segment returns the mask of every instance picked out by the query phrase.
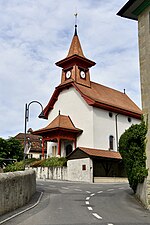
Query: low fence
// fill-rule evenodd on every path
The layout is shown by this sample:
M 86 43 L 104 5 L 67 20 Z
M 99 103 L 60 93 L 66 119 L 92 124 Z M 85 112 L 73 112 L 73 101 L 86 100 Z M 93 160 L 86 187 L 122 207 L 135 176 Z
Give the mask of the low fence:
M 26 204 L 30 199 L 35 192 L 36 190 L 36 178 L 35 171 L 30 169 L 30 170 L 21 171 L 15 172 L 4 173 L 0 173 L 0 215 L 4 214 L 10 211 L 12 211 Z
M 33 169 L 36 171 L 36 177 L 39 179 L 43 179 L 58 180 L 66 180 L 68 179 L 67 172 L 67 167 L 37 167 Z

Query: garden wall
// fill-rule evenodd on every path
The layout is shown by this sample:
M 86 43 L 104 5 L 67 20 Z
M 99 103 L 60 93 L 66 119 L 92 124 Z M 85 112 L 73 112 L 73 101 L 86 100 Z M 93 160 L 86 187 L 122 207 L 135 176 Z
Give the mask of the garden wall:
M 67 167 L 37 167 L 33 169 L 36 171 L 36 177 L 39 179 L 43 179 L 58 180 L 66 180 L 68 179 L 67 172 Z
M 1 173 L 0 174 L 0 215 L 7 213 L 7 212 L 12 211 L 26 204 L 30 199 L 35 192 L 36 190 L 36 178 L 35 171 L 30 169 L 28 170 L 15 172 Z

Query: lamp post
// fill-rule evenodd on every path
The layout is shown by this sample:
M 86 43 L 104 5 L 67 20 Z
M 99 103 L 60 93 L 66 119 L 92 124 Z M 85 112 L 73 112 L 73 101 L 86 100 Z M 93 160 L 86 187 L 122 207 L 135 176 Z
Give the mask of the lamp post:
M 26 150 L 26 138 L 27 140 L 26 136 L 27 128 L 27 123 L 29 120 L 29 108 L 32 103 L 38 103 L 41 107 L 41 112 L 39 116 L 37 117 L 45 119 L 43 118 L 45 118 L 43 110 L 43 107 L 41 103 L 37 101 L 31 101 L 28 105 L 26 102 L 25 107 L 25 123 L 24 138 L 24 158 L 25 160 Z

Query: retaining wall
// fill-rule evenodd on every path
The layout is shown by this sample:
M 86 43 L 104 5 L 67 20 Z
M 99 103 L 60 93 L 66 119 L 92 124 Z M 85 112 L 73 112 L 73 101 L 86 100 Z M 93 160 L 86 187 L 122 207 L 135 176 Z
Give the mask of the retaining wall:
M 0 215 L 4 214 L 10 211 L 12 211 L 24 205 L 30 200 L 31 196 L 35 193 L 36 189 L 36 178 L 35 171 L 30 169 L 30 170 L 21 171 L 15 172 L 4 173 L 0 173 Z

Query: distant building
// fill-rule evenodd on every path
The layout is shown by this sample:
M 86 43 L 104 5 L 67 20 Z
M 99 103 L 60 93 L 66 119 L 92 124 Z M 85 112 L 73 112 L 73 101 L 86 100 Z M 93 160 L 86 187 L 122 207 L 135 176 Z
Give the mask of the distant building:
M 27 155 L 28 158 L 40 158 L 41 160 L 42 156 L 42 138 L 41 136 L 32 134 L 32 129 L 30 128 L 27 133 L 26 136 L 28 144 L 29 151 Z M 24 148 L 24 133 L 20 133 L 18 134 L 14 137 L 14 138 L 20 141 Z M 44 154 L 46 158 L 46 145 L 45 147 Z

